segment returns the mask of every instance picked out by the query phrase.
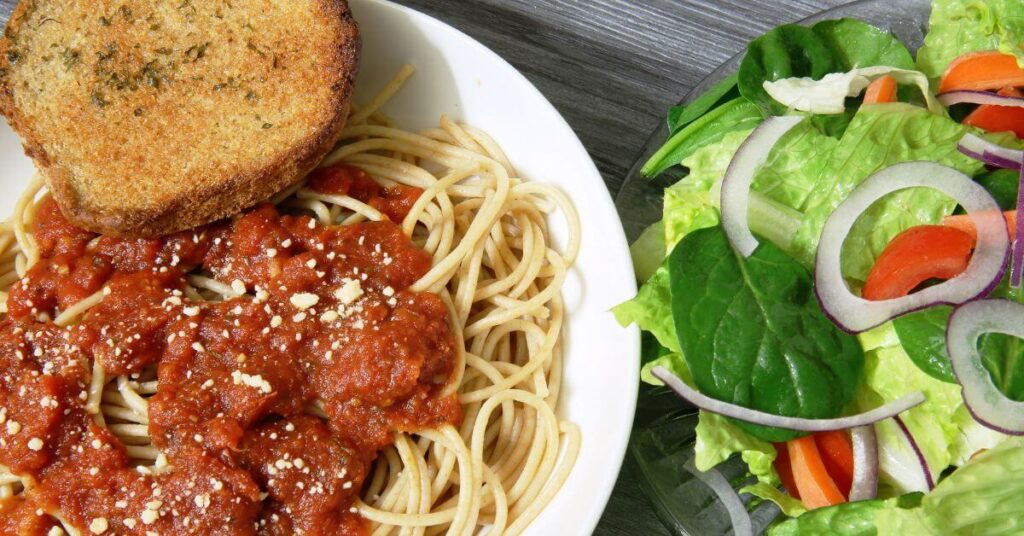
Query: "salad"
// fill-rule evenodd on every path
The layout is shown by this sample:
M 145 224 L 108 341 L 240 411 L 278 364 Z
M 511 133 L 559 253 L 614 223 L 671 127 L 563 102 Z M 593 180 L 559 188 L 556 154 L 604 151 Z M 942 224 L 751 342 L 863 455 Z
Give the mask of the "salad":
M 891 33 L 854 19 L 828 20 L 809 26 L 781 25 L 751 42 L 738 71 L 689 104 L 668 112 L 669 138 L 642 168 L 646 177 L 687 174 L 664 191 L 662 220 L 646 230 L 631 248 L 641 285 L 638 295 L 613 311 L 622 325 L 636 324 L 645 332 L 643 381 L 666 386 L 700 410 L 693 464 L 699 474 L 739 456 L 754 481 L 738 492 L 777 504 L 785 516 L 767 531 L 774 535 L 829 534 L 1024 534 L 1024 249 L 1024 227 L 1017 228 L 1024 177 L 1024 4 L 1018 0 L 933 0 L 929 31 L 916 57 Z M 727 485 L 721 502 L 729 509 L 736 535 L 753 531 L 748 511 Z

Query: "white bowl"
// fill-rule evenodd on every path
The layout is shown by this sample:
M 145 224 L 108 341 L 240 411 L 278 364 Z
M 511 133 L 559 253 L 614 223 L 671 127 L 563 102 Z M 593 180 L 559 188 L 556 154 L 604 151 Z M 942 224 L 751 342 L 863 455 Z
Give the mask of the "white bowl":
M 579 457 L 569 478 L 552 503 L 531 526 L 527 534 L 590 535 L 597 524 L 618 475 L 630 433 L 638 388 L 639 332 L 619 327 L 608 309 L 634 296 L 636 289 L 625 236 L 605 184 L 578 138 L 546 98 L 512 66 L 472 38 L 433 18 L 383 0 L 350 0 L 363 37 L 363 58 L 356 91 L 357 102 L 381 87 L 407 62 L 416 66 L 418 72 L 384 110 L 404 128 L 417 129 L 436 125 L 441 113 L 485 129 L 499 142 L 523 177 L 556 185 L 571 196 L 581 214 L 583 235 L 580 256 L 564 288 L 568 315 L 564 394 L 559 415 L 581 426 L 583 440 Z M 16 199 L 29 180 L 33 169 L 13 131 L 0 119 L 0 215 L 10 214 Z M 554 234 L 564 236 L 565 227 L 557 217 L 552 222 Z

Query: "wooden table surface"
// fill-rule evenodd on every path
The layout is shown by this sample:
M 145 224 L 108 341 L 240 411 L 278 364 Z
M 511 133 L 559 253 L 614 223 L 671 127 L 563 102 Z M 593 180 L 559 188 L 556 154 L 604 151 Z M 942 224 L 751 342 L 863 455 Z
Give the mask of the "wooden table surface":
M 665 111 L 718 65 L 742 50 L 749 40 L 777 24 L 795 21 L 827 8 L 843 4 L 846 0 L 711 1 L 669 0 L 397 0 L 459 28 L 500 54 L 525 74 L 561 112 L 576 131 L 600 169 L 610 193 L 614 195 L 650 133 L 663 121 Z M 611 500 L 595 535 L 668 535 L 637 486 L 635 468 L 627 457 Z M 14 0 L 0 0 L 0 20 L 4 20 Z
M 450 24 L 482 42 L 522 71 L 562 113 L 581 139 L 601 171 L 610 193 L 614 196 L 651 132 L 664 120 L 665 111 L 720 64 L 743 49 L 749 40 L 778 24 L 797 21 L 816 12 L 848 2 L 844 0 L 782 0 L 772 1 L 712 0 L 706 1 L 680 0 L 397 0 Z M 596 534 L 600 536 L 638 535 L 649 536 L 668 535 L 636 484 L 636 469 L 628 457 Z

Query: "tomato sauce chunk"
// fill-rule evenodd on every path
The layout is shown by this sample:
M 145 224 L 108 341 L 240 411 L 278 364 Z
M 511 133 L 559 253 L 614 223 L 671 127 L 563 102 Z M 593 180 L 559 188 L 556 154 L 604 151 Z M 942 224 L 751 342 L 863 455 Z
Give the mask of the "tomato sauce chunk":
M 359 169 L 343 166 L 315 172 L 309 187 L 330 195 L 350 195 L 378 209 L 391 220 L 342 227 L 324 226 L 305 216 L 282 215 L 273 205 L 263 204 L 232 220 L 162 238 L 130 240 L 96 235 L 70 225 L 51 201 L 42 202 L 34 229 L 42 257 L 10 291 L 7 316 L 0 324 L 0 463 L 36 482 L 32 489 L 0 502 L 0 533 L 44 533 L 55 525 L 53 513 L 82 531 L 124 534 L 365 534 L 369 526 L 352 508 L 371 464 L 397 433 L 460 423 L 461 407 L 448 386 L 458 355 L 444 304 L 437 295 L 409 290 L 431 268 L 431 256 L 414 246 L 398 226 L 422 192 L 409 187 L 380 187 Z M 101 402 L 91 386 L 102 378 L 107 385 L 103 401 L 105 426 L 92 413 Z M 156 394 L 141 388 L 144 382 L 157 385 Z M 75 309 L 86 298 L 98 303 Z

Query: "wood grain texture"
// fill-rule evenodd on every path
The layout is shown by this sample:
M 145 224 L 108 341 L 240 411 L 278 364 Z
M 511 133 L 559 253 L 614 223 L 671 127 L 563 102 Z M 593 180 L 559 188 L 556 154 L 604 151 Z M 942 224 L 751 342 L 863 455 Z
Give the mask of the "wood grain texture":
M 518 68 L 551 100 L 576 131 L 594 159 L 612 193 L 616 191 L 649 134 L 664 117 L 665 111 L 719 64 L 741 51 L 749 40 L 777 24 L 798 20 L 824 9 L 845 3 L 840 0 L 781 0 L 776 2 L 665 0 L 397 0 L 444 21 L 478 39 Z
M 843 0 L 712 1 L 668 0 L 396 0 L 454 26 L 482 42 L 516 66 L 546 95 L 574 128 L 596 162 L 612 195 L 616 192 L 649 135 L 664 118 L 665 111 L 722 62 L 742 50 L 749 40 L 777 24 L 796 21 L 821 10 L 847 3 Z M 604 516 L 595 533 L 600 536 L 668 535 L 637 486 L 636 466 L 627 459 Z M 0 21 L 5 20 L 15 0 L 0 0 Z

